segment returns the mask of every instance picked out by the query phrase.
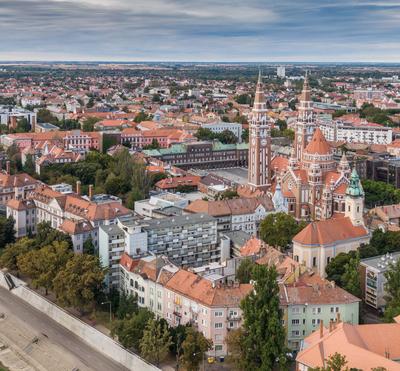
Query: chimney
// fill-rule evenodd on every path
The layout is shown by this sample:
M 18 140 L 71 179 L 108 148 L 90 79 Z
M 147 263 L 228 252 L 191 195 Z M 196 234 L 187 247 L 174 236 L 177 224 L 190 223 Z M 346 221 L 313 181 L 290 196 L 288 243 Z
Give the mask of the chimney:
M 324 337 L 323 336 L 323 331 L 324 329 L 323 324 L 323 320 L 320 320 L 320 338 Z
M 337 312 L 337 320 L 336 318 L 337 323 L 341 323 L 340 312 Z
M 332 320 L 330 320 L 329 325 L 329 332 L 332 332 L 334 328 L 334 325 Z
M 79 195 L 81 195 L 81 181 L 78 180 L 76 183 L 76 193 Z
M 6 172 L 9 176 L 10 174 L 10 161 L 6 161 Z
M 92 199 L 93 195 L 93 186 L 91 183 L 89 186 L 89 199 Z

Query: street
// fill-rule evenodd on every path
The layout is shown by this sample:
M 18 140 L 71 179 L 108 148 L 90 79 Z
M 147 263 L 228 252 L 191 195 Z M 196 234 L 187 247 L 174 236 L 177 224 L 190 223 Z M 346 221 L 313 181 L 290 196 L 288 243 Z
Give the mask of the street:
M 28 364 L 31 359 L 31 366 L 35 369 L 39 369 L 51 371 L 69 371 L 73 370 L 86 371 L 124 371 L 128 369 L 111 360 L 93 349 L 74 334 L 3 288 L 0 288 L 0 313 L 5 314 L 4 318 L 0 319 L 0 341 L 7 344 L 21 355 Z

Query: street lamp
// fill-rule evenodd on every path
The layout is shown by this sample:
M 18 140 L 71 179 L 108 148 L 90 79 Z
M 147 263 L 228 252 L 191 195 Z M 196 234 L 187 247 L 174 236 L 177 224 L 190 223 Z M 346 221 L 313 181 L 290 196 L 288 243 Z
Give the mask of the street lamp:
M 112 319 L 112 310 L 111 301 L 107 301 L 105 302 L 101 302 L 101 305 L 109 304 L 109 317 L 110 323 L 111 325 Z

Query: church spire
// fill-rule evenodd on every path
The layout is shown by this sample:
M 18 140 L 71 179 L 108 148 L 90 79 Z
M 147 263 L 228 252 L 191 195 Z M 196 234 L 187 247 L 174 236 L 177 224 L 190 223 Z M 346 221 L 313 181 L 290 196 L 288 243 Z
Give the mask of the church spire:
M 300 100 L 304 102 L 307 102 L 311 101 L 311 90 L 309 84 L 308 72 L 306 70 L 306 75 L 305 75 L 303 87 Z
M 266 109 L 265 97 L 263 84 L 262 79 L 261 69 L 260 68 L 259 72 L 255 95 L 254 105 L 253 109 Z

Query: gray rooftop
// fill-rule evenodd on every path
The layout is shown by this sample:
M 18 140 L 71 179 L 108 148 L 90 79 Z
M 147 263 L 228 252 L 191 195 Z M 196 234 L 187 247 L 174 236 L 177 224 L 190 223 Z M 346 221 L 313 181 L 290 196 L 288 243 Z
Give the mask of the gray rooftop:
M 395 264 L 398 259 L 400 259 L 400 252 L 396 252 L 394 253 L 389 253 L 384 255 L 363 259 L 359 262 L 363 265 L 372 268 L 381 272 L 385 272 L 390 266 L 390 264 Z
M 122 234 L 123 232 L 123 231 L 119 226 L 115 224 L 110 224 L 112 225 L 101 225 L 100 228 L 101 229 L 106 233 L 109 235 Z
M 147 221 L 143 221 L 143 229 L 147 230 L 169 228 L 199 223 L 216 222 L 216 220 L 211 216 L 204 214 L 199 213 L 197 214 L 190 214 L 186 215 L 169 217 L 158 219 L 151 220 Z
M 237 246 L 241 246 L 240 247 L 244 246 L 247 241 L 252 237 L 251 235 L 241 230 L 237 230 L 239 231 L 228 231 L 221 233 L 231 239 L 232 243 Z

